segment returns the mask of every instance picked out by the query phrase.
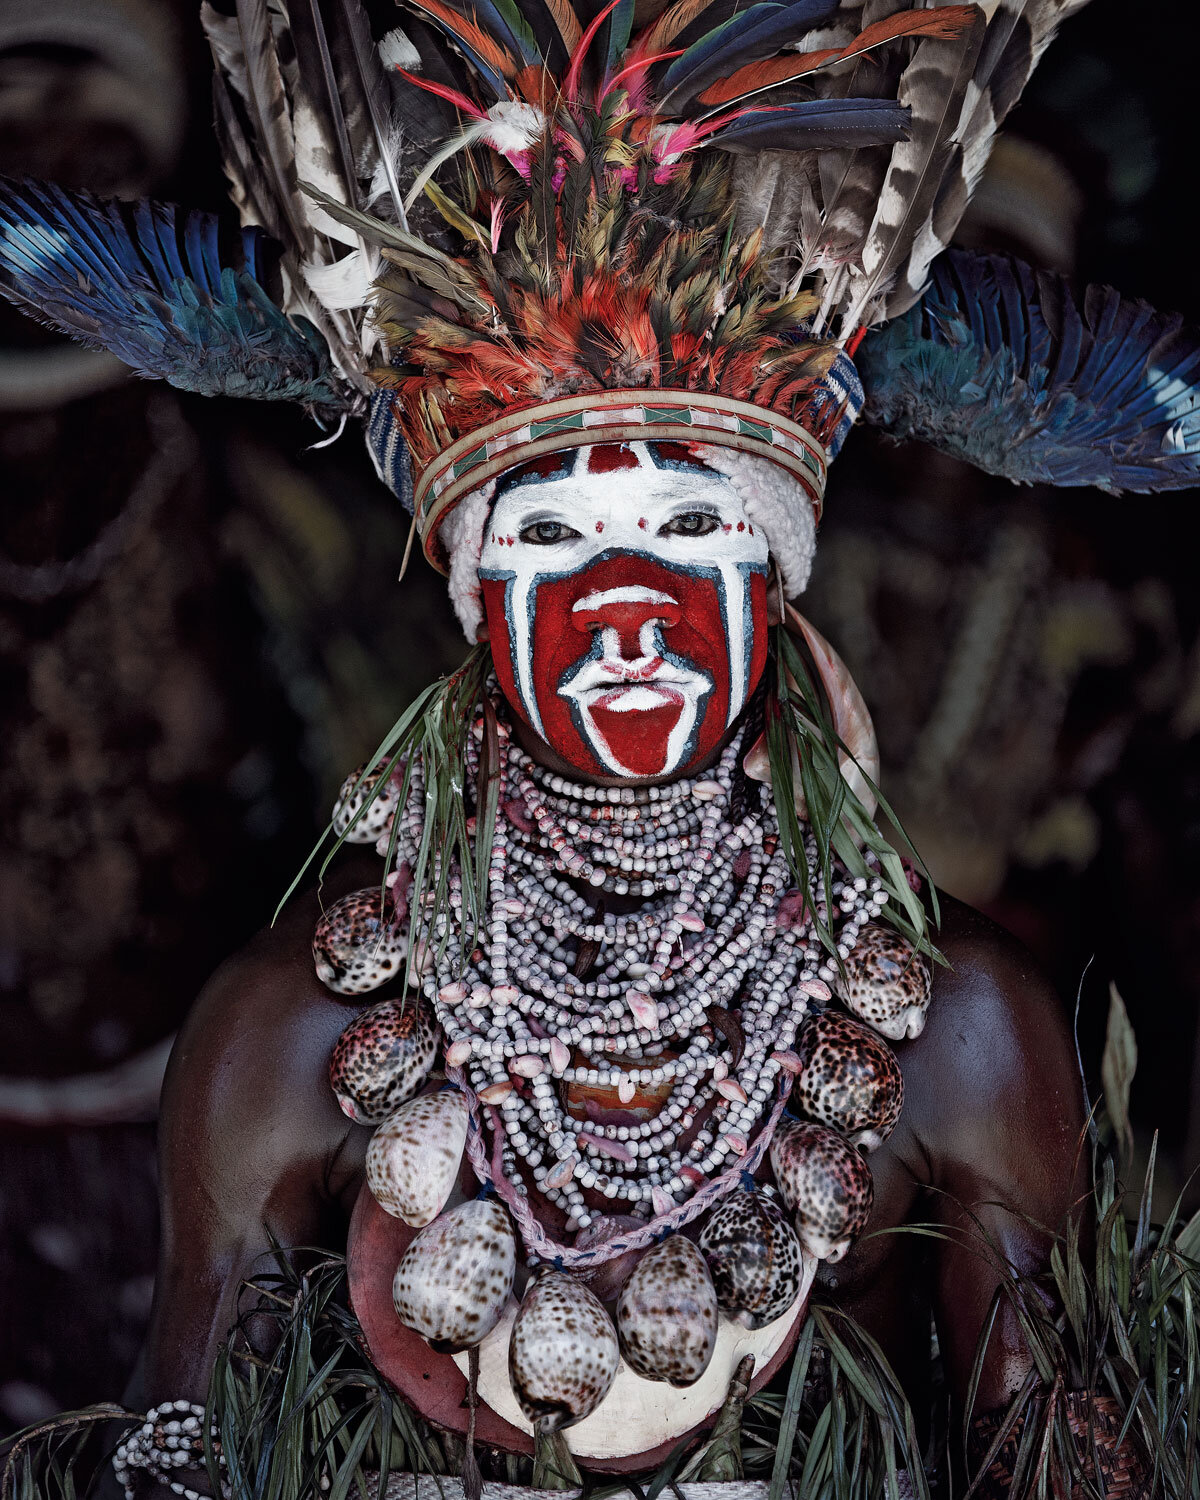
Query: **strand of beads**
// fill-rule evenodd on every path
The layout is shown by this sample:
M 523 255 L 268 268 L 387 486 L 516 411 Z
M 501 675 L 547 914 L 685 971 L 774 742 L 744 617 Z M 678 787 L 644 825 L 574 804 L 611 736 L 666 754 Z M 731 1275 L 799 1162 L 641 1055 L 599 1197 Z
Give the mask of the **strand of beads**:
M 533 765 L 502 732 L 505 784 L 488 873 L 490 917 L 487 939 L 464 974 L 453 941 L 425 984 L 448 1040 L 447 1061 L 465 1067 L 473 1090 L 495 1109 L 501 1163 L 525 1192 L 530 1181 L 565 1211 L 572 1228 L 586 1227 L 585 1189 L 659 1214 L 746 1151 L 746 1140 L 768 1108 L 781 1063 L 830 964 L 815 938 L 800 922 L 776 920 L 790 877 L 775 834 L 753 799 L 738 821 L 729 816 L 739 743 L 731 743 L 712 777 L 645 790 L 576 786 Z M 572 1118 L 559 1096 L 558 1080 L 617 1088 L 627 1100 L 640 1085 L 670 1081 L 675 1088 L 660 1113 L 651 1120 L 616 1125 Z M 883 904 L 878 880 L 836 884 L 840 942 L 849 952 L 862 926 Z M 713 1004 L 737 1008 L 746 1044 L 737 1061 L 706 1025 L 706 1012 Z M 645 905 L 626 917 L 596 911 L 571 881 L 603 896 L 640 895 Z M 582 946 L 595 947 L 592 979 L 574 973 Z M 683 1053 L 663 1059 L 663 1046 L 672 1039 L 684 1041 Z M 822 921 L 829 918 L 812 889 L 804 897 Z M 451 871 L 451 899 L 461 913 L 462 887 Z M 818 869 L 815 845 L 807 834 L 809 869 Z M 705 1110 L 707 1119 L 686 1146 L 682 1142 Z
M 203 1406 L 183 1400 L 166 1402 L 148 1411 L 140 1427 L 126 1437 L 116 1449 L 112 1460 L 115 1477 L 124 1490 L 126 1500 L 134 1500 L 133 1470 L 141 1469 L 185 1500 L 210 1500 L 205 1496 L 173 1477 L 177 1470 L 187 1467 L 200 1468 L 204 1467 Z M 218 1430 L 214 1423 L 210 1434 L 215 1442 Z M 230 1495 L 229 1486 L 222 1483 L 222 1494 Z M 218 1462 L 223 1463 L 218 1450 Z

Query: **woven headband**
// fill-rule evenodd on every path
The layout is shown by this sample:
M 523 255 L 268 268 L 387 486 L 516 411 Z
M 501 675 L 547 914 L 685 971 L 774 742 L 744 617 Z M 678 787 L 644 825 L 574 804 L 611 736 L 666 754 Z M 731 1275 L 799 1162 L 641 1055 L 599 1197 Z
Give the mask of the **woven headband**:
M 434 567 L 447 574 L 449 562 L 439 538 L 441 527 L 461 499 L 487 482 L 531 459 L 550 452 L 602 442 L 649 441 L 691 441 L 732 448 L 764 457 L 789 473 L 807 494 L 816 519 L 820 519 L 828 462 L 825 445 L 796 422 L 752 404 L 720 396 L 672 390 L 641 390 L 592 392 L 516 409 L 451 444 L 423 471 L 414 488 L 414 509 L 425 552 Z

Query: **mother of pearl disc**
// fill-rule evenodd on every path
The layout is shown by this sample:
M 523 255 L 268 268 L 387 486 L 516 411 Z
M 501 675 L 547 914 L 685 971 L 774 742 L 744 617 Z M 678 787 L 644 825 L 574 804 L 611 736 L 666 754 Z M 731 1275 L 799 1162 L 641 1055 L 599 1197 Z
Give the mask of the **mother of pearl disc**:
M 723 1404 L 734 1372 L 744 1355 L 753 1354 L 756 1370 L 762 1370 L 785 1343 L 803 1317 L 817 1262 L 804 1254 L 799 1298 L 783 1315 L 758 1330 L 748 1330 L 721 1317 L 713 1358 L 697 1383 L 680 1389 L 635 1375 L 622 1357 L 611 1389 L 597 1410 L 565 1432 L 570 1452 L 581 1461 L 618 1458 L 650 1450 L 675 1440 L 702 1422 Z M 505 1420 L 528 1434 L 533 1430 L 518 1405 L 508 1378 L 508 1343 L 519 1302 L 511 1298 L 499 1322 L 480 1344 L 479 1397 Z M 468 1356 L 465 1351 L 452 1357 L 465 1377 L 468 1370 Z

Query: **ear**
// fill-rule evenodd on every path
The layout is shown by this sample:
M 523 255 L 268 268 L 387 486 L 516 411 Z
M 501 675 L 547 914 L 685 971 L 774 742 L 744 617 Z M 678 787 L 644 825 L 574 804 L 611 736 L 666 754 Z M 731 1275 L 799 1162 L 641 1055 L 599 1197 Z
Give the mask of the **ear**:
M 782 624 L 785 598 L 781 575 L 773 555 L 769 560 L 767 583 L 767 624 L 772 627 Z

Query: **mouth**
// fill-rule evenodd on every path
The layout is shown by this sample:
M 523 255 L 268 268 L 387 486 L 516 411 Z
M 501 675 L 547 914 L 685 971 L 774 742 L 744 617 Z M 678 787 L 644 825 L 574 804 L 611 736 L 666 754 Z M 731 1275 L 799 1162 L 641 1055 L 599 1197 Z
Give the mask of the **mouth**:
M 685 700 L 683 692 L 676 685 L 658 682 L 631 681 L 586 694 L 585 701 L 591 712 L 602 711 L 608 713 L 652 712 L 670 709 L 677 713 L 682 711 Z

